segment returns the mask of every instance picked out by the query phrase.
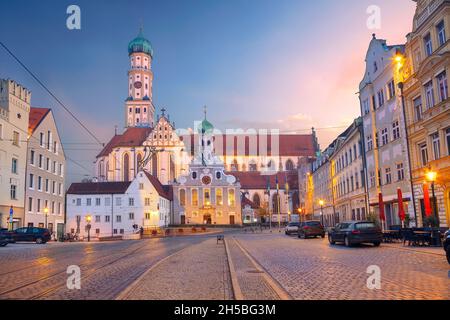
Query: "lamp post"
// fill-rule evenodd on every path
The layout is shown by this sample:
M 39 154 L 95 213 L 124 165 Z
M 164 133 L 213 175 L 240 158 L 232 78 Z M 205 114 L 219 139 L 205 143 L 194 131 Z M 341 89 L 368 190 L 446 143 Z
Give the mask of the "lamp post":
M 48 220 L 48 214 L 49 210 L 46 206 L 44 209 L 45 219 L 45 227 L 47 230 L 48 226 L 48 222 L 47 224 Z
M 404 93 L 404 82 L 405 80 L 403 67 L 405 63 L 405 57 L 401 52 L 397 52 L 397 53 L 394 59 L 394 64 L 395 62 L 397 80 L 400 91 L 401 103 L 402 113 L 404 128 L 406 148 L 407 152 L 409 176 L 412 177 L 412 169 L 410 149 L 408 128 L 406 114 L 405 100 Z M 415 204 L 415 197 L 414 192 L 411 192 L 411 196 L 413 205 L 413 209 L 416 223 L 417 223 L 417 212 Z M 412 178 L 410 179 L 410 184 L 411 190 L 414 190 L 414 186 Z
M 88 233 L 88 242 L 90 242 L 90 238 L 91 220 L 92 219 L 90 215 L 87 215 L 86 218 L 87 226 L 86 224 L 86 229 Z
M 299 222 L 302 222 L 302 208 L 299 207 L 297 210 L 299 214 Z
M 320 199 L 322 200 L 319 200 L 320 210 L 320 219 L 322 226 L 323 224 L 323 210 L 324 200 Z
M 432 193 L 433 203 L 433 213 L 434 217 L 438 219 L 437 207 L 437 203 L 435 195 L 435 182 L 437 177 L 437 173 L 434 171 L 433 171 L 430 169 L 426 174 L 426 179 L 430 182 L 431 182 Z

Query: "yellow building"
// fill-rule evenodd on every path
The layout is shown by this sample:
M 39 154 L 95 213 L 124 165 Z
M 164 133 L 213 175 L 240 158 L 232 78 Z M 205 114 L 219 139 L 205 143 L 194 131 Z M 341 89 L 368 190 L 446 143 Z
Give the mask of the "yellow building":
M 413 189 L 418 225 L 423 225 L 425 216 L 423 187 L 425 183 L 429 186 L 431 203 L 433 203 L 432 192 L 432 182 L 426 177 L 429 171 L 438 173 L 434 185 L 440 227 L 450 226 L 450 102 L 448 88 L 448 75 L 450 71 L 450 2 L 442 0 L 418 0 L 413 23 L 413 31 L 407 36 L 406 53 L 406 64 L 404 68 L 405 81 L 403 94 L 405 100 L 409 147 L 411 162 Z

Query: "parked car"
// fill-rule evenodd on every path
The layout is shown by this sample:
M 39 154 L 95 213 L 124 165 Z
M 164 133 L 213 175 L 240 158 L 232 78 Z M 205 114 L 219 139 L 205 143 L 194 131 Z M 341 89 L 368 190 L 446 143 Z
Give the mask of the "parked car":
M 291 233 L 296 233 L 298 232 L 298 228 L 300 223 L 298 222 L 291 222 L 286 226 L 285 230 L 285 234 L 288 235 L 293 234 Z
M 347 222 L 340 223 L 333 228 L 331 228 L 328 234 L 328 239 L 330 244 L 334 244 L 338 242 L 342 242 L 348 247 L 349 247 L 355 244 L 367 243 L 371 243 L 375 246 L 379 246 L 381 243 L 383 237 L 381 229 L 374 223 L 369 221 L 351 221 Z
M 444 251 L 445 249 L 447 259 L 449 264 L 450 264 L 450 230 L 449 230 L 445 232 L 444 237 Z
M 24 241 L 31 242 L 35 242 L 39 244 L 43 244 L 51 240 L 51 235 L 49 230 L 45 228 L 31 227 L 22 227 L 8 233 L 13 242 Z
M 304 222 L 301 222 L 298 229 L 298 237 L 301 238 L 305 239 L 309 237 L 315 237 L 319 236 L 323 238 L 325 237 L 325 229 L 321 223 L 320 221 L 308 221 Z

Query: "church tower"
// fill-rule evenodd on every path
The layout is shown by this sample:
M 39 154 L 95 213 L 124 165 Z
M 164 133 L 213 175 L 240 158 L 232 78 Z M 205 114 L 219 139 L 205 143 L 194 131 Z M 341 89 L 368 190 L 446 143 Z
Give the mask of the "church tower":
M 125 111 L 126 127 L 152 127 L 154 124 L 154 107 L 152 101 L 152 88 L 153 74 L 151 70 L 151 65 L 153 57 L 153 50 L 150 41 L 143 37 L 142 27 L 137 37 L 129 43 L 128 50 L 130 61 L 130 69 L 128 72 L 128 97 L 126 100 Z

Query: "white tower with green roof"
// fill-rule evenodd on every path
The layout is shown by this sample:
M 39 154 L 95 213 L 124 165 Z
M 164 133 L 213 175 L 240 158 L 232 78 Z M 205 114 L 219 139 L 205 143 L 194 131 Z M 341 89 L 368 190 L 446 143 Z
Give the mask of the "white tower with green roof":
M 125 111 L 126 127 L 152 127 L 154 123 L 154 107 L 152 101 L 152 90 L 153 74 L 151 70 L 151 65 L 153 57 L 153 51 L 151 43 L 144 36 L 141 28 L 138 36 L 129 43 L 128 50 L 130 61 L 130 69 L 128 72 L 128 96 L 126 100 Z

